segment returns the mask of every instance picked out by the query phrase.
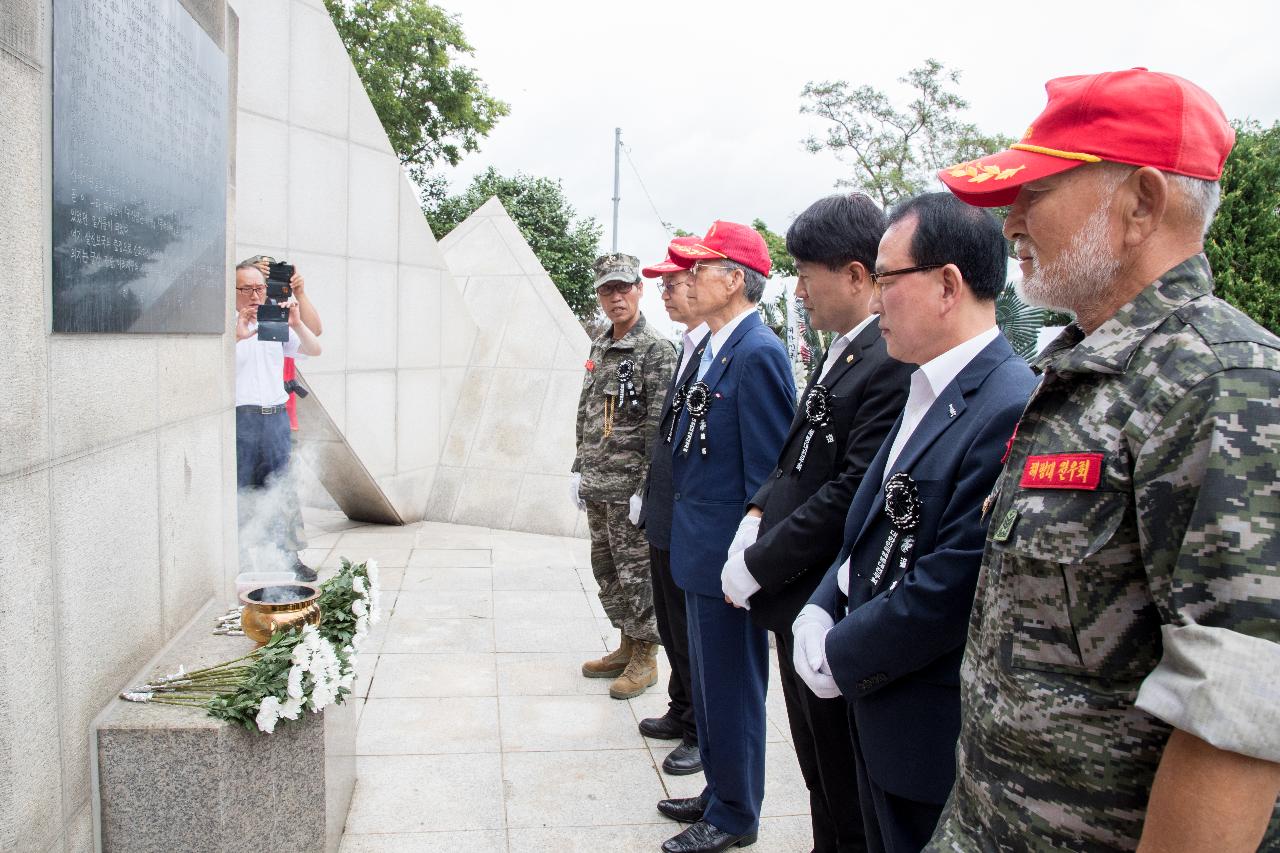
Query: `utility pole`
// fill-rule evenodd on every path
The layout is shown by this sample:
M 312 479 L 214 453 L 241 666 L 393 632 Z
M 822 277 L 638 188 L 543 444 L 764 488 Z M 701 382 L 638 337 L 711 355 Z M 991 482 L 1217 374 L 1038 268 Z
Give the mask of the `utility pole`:
M 612 252 L 616 254 L 618 250 L 618 217 L 620 197 L 619 189 L 620 183 L 621 128 L 615 128 L 615 161 L 613 205 L 613 229 Z

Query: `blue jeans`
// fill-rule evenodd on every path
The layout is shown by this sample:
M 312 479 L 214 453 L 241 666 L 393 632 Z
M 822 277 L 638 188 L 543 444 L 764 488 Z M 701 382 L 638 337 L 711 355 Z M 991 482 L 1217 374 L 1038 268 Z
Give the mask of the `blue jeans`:
M 242 567 L 246 567 L 244 557 L 246 548 L 272 544 L 292 561 L 293 550 L 287 547 L 286 508 L 285 490 L 293 488 L 287 479 L 291 446 L 289 416 L 284 410 L 264 416 L 257 407 L 243 406 L 236 408 L 237 498 Z

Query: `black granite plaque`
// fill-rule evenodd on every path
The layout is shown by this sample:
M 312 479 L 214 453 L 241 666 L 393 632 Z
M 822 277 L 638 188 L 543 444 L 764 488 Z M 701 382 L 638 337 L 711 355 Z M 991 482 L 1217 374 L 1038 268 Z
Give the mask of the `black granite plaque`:
M 225 328 L 227 144 L 227 63 L 225 55 L 176 0 L 54 0 L 53 179 L 53 328 L 55 332 L 222 332 Z

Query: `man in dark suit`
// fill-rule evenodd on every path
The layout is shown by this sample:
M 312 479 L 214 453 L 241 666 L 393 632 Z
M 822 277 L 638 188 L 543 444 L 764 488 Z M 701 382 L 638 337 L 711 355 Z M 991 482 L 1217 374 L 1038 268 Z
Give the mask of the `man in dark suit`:
M 794 411 L 795 385 L 784 346 L 761 319 L 757 309 L 771 265 L 764 239 L 748 226 L 718 220 L 694 246 L 671 246 L 672 255 L 693 265 L 688 297 L 711 330 L 693 381 L 687 387 L 673 447 L 673 501 L 671 563 L 674 580 L 686 592 L 694 705 L 706 786 L 698 797 L 660 801 L 661 813 L 694 824 L 662 845 L 666 853 L 708 853 L 755 842 L 764 787 L 765 699 L 768 665 L 767 633 L 724 599 L 719 576 L 730 542 L 749 502 L 773 468 Z
M 735 541 L 746 549 L 731 552 L 722 572 L 723 593 L 735 604 L 749 609 L 754 623 L 776 633 L 778 663 L 793 741 L 809 793 L 815 853 L 848 853 L 865 850 L 852 743 L 848 736 L 848 708 L 842 699 L 820 699 L 810 692 L 794 670 L 791 625 L 837 555 L 850 502 L 869 465 L 905 403 L 912 366 L 890 358 L 869 305 L 878 244 L 885 229 L 886 215 L 864 194 L 825 197 L 805 210 L 786 232 L 787 249 L 798 265 L 797 297 L 804 300 L 811 327 L 837 335 L 808 384 L 776 468 L 755 495 Z
M 916 364 L 905 409 L 867 470 L 849 511 L 841 554 L 793 625 L 796 670 L 818 696 L 843 695 L 851 706 L 859 791 L 870 848 L 901 853 L 919 851 L 929 839 L 955 778 L 955 748 L 959 730 L 959 667 L 988 521 L 984 508 L 1002 465 L 1006 446 L 1036 379 L 996 328 L 994 302 L 1006 281 L 1007 255 L 999 221 L 982 209 L 969 207 L 947 192 L 911 198 L 893 210 L 879 249 L 872 301 L 891 357 Z
M 669 706 L 664 716 L 642 719 L 639 724 L 640 732 L 650 738 L 681 741 L 663 760 L 663 771 L 673 775 L 688 775 L 702 770 L 692 698 L 687 620 L 683 590 L 677 586 L 671 573 L 670 535 L 673 497 L 671 452 L 683 400 L 681 390 L 689 384 L 699 364 L 709 331 L 688 300 L 688 288 L 692 274 L 686 266 L 674 261 L 669 251 L 663 262 L 641 270 L 644 277 L 659 277 L 663 303 L 672 321 L 686 326 L 678 365 L 666 393 L 657 430 L 651 440 L 649 469 L 642 496 L 632 498 L 634 520 L 644 532 L 649 544 L 655 615 L 659 632 L 671 669 L 668 686 Z M 694 244 L 700 239 L 695 237 L 676 237 L 672 243 Z

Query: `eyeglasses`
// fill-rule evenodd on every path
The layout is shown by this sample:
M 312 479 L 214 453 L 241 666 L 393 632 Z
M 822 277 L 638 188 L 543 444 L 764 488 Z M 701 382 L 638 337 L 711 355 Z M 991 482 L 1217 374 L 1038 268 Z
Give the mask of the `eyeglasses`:
M 948 264 L 930 264 L 877 273 L 869 273 L 872 281 L 872 291 L 878 298 L 889 285 L 883 284 L 881 280 L 888 277 L 905 275 L 909 274 L 941 268 Z
M 237 286 L 236 289 L 239 292 L 249 294 L 261 295 L 266 293 L 266 286 L 259 286 L 243 287 Z
M 716 269 L 732 272 L 730 268 L 718 263 L 698 261 L 694 263 L 690 270 L 695 279 L 701 270 Z
M 662 293 L 674 292 L 675 288 L 681 286 L 689 286 L 692 276 L 687 277 L 682 276 L 670 282 L 660 280 L 657 285 L 658 289 Z
M 596 288 L 596 293 L 601 297 L 617 294 L 625 294 L 629 292 L 636 286 L 637 282 L 616 281 L 606 283 Z

